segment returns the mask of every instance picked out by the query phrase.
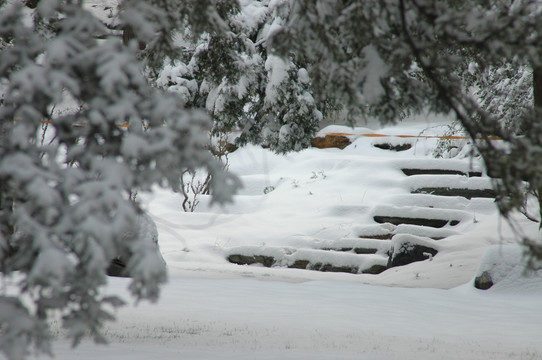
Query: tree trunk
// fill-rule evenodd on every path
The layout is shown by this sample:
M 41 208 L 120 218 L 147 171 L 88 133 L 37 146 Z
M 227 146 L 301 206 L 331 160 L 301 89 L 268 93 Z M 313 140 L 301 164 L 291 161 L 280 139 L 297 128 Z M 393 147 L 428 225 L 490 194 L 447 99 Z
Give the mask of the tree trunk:
M 542 66 L 534 66 L 533 69 L 533 102 L 535 121 L 542 115 Z M 539 226 L 542 230 L 542 187 L 538 187 L 536 194 L 538 199 L 539 205 L 539 215 L 541 219 Z
M 0 233 L 4 239 L 4 241 L 0 242 L 0 270 L 2 273 L 5 269 L 5 261 L 12 255 L 11 238 L 15 230 L 13 224 L 13 199 L 10 193 L 6 179 L 0 178 Z M 9 119 L 0 119 L 0 158 L 2 158 L 6 152 L 6 143 L 9 138 L 13 124 L 13 120 Z
M 538 66 L 533 68 L 533 86 L 534 104 L 535 110 L 537 114 L 541 111 L 542 111 L 542 67 Z

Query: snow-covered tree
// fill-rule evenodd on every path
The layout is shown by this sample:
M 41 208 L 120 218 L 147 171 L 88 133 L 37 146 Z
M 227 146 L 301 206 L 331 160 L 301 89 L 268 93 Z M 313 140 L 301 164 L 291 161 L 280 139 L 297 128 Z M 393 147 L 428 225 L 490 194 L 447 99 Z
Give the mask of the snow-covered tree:
M 118 298 L 105 295 L 102 290 L 107 281 L 106 272 L 111 260 L 118 256 L 126 259 L 128 271 L 132 278 L 129 288 L 135 298 L 155 300 L 166 277 L 165 267 L 152 240 L 141 234 L 152 233 L 152 224 L 129 195 L 133 191 L 148 191 L 155 184 L 179 191 L 183 172 L 202 167 L 212 175 L 211 187 L 214 201 L 227 202 L 239 185 L 237 178 L 223 171 L 223 167 L 205 148 L 211 123 L 206 113 L 184 110 L 182 98 L 151 87 L 143 74 L 143 68 L 136 58 L 132 47 L 125 47 L 119 37 L 107 35 L 109 30 L 78 1 L 40 0 L 32 11 L 21 2 L 1 0 L 0 5 L 0 246 L 0 350 L 10 359 L 25 359 L 32 344 L 37 351 L 49 352 L 49 327 L 51 318 L 61 318 L 63 326 L 75 344 L 89 333 L 97 342 L 105 341 L 100 329 L 104 322 L 114 319 L 110 311 L 123 303 Z M 134 35 L 157 53 L 168 48 L 169 13 L 164 6 L 178 3 L 129 0 L 130 6 L 119 17 L 135 29 Z M 197 15 L 197 26 L 213 28 L 219 19 L 212 10 L 201 14 L 192 8 L 186 16 Z M 194 1 L 192 7 L 204 6 L 216 10 L 215 3 Z M 43 126 L 47 127 L 45 140 L 40 135 Z
M 533 105 L 533 70 L 527 65 L 521 64 L 517 65 L 512 62 L 507 62 L 498 66 L 492 66 L 484 68 L 484 73 L 477 73 L 478 66 L 472 62 L 471 69 L 470 78 L 474 80 L 472 87 L 473 94 L 479 101 L 481 107 L 484 111 L 493 115 L 502 121 L 502 126 L 517 134 L 522 134 L 522 122 L 527 115 L 532 111 Z M 468 81 L 469 76 L 466 76 Z
M 503 129 L 520 136 L 524 134 L 523 121 L 532 111 L 534 98 L 533 89 L 533 70 L 530 66 L 512 61 L 493 65 L 481 67 L 473 60 L 466 65 L 459 74 L 465 82 L 465 87 L 472 95 L 484 112 L 492 115 L 499 122 Z M 435 153 L 439 156 L 468 156 L 472 153 L 469 141 L 462 141 L 457 148 L 458 143 L 445 139 L 441 139 Z M 450 127 L 447 133 L 452 135 L 464 134 L 460 123 L 456 120 Z
M 311 65 L 309 72 L 317 99 L 335 97 L 354 113 L 376 116 L 383 121 L 394 121 L 407 111 L 428 110 L 439 113 L 453 113 L 483 158 L 489 174 L 496 178 L 495 184 L 501 195 L 498 202 L 502 214 L 508 216 L 511 211 L 524 207 L 527 187 L 541 194 L 542 187 L 542 124 L 539 120 L 542 112 L 542 2 L 538 0 L 383 0 L 365 1 L 295 0 L 288 22 L 268 40 L 268 48 L 283 56 L 294 53 Z M 526 68 L 532 73 L 533 102 L 511 113 L 504 103 L 502 108 L 495 107 L 493 95 L 480 98 L 473 95 L 464 75 L 472 63 L 478 67 L 472 73 L 494 76 L 496 71 L 519 71 L 513 75 L 520 82 L 527 82 Z M 542 247 L 539 240 L 525 239 L 534 254 L 542 257 Z M 508 99 L 521 98 L 529 92 L 520 86 Z M 510 122 L 521 124 L 521 136 L 510 130 Z M 493 81 L 495 90 L 504 91 L 507 85 L 500 81 Z M 480 77 L 480 91 L 487 91 L 485 83 Z M 502 142 L 491 141 L 490 136 L 500 137 Z M 513 115 L 514 119 L 504 119 L 500 117 Z
M 197 108 L 205 108 L 211 115 L 214 121 L 214 133 L 222 133 L 234 130 L 241 130 L 237 140 L 241 145 L 248 142 L 266 145 L 278 152 L 297 150 L 310 146 L 310 140 L 318 128 L 324 109 L 313 97 L 311 81 L 305 64 L 294 56 L 278 57 L 269 53 L 267 46 L 267 39 L 284 24 L 288 16 L 290 6 L 288 1 L 266 1 L 242 0 L 238 10 L 229 13 L 226 19 L 231 32 L 217 31 L 205 33 L 196 38 L 190 30 L 177 35 L 184 48 L 177 60 L 172 60 L 165 66 L 158 79 L 159 86 L 181 94 L 190 106 Z

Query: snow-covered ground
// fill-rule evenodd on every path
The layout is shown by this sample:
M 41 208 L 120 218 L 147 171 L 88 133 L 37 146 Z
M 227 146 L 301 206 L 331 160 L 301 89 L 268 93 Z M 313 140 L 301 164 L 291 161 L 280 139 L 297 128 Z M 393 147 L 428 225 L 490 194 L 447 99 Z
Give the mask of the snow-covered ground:
M 364 227 L 374 226 L 373 215 L 382 209 L 398 212 L 412 211 L 405 204 L 418 180 L 406 177 L 399 169 L 406 164 L 431 165 L 436 138 L 403 139 L 391 138 L 391 142 L 412 142 L 414 148 L 401 152 L 386 151 L 371 146 L 382 138 L 352 136 L 354 143 L 345 149 L 310 149 L 282 156 L 254 146 L 247 146 L 229 155 L 230 169 L 241 177 L 244 187 L 233 203 L 224 207 L 211 207 L 207 198 L 199 196 L 201 202 L 194 213 L 182 212 L 180 195 L 158 189 L 152 194 L 139 195 L 159 229 L 161 251 L 168 265 L 170 279 L 157 304 L 128 305 L 117 313 L 117 321 L 107 327 L 106 334 L 112 342 L 108 347 L 86 343 L 72 351 L 59 334 L 54 351 L 59 359 L 300 359 L 542 359 L 542 282 L 539 277 L 516 271 L 500 272 L 499 283 L 488 291 L 474 290 L 472 283 L 483 254 L 490 244 L 515 244 L 516 238 L 505 223 L 499 219 L 493 200 L 452 198 L 441 204 L 424 204 L 445 213 L 461 214 L 462 222 L 449 230 L 451 235 L 437 242 L 439 253 L 430 260 L 390 269 L 378 275 L 319 272 L 282 267 L 242 266 L 229 263 L 225 257 L 235 249 L 304 248 L 357 236 Z M 325 132 L 374 133 L 393 135 L 439 135 L 446 127 L 421 121 L 382 129 L 330 127 Z M 127 279 L 111 278 L 106 292 L 127 297 Z M 536 235 L 538 225 L 518 217 L 518 226 L 527 234 Z M 464 160 L 450 160 L 449 167 L 476 168 L 477 164 Z M 465 187 L 478 188 L 482 179 L 471 180 Z
M 542 328 L 541 291 L 523 292 L 478 291 L 468 285 L 450 290 L 389 287 L 368 285 L 342 280 L 311 281 L 296 283 L 273 280 L 265 281 L 248 278 L 234 279 L 199 278 L 173 276 L 158 304 L 124 308 L 118 315 L 118 321 L 109 327 L 107 333 L 113 343 L 107 347 L 84 344 L 73 352 L 62 342 L 56 350 L 59 359 L 247 359 L 451 359 L 542 359 L 540 336 Z M 112 287 L 125 287 L 126 280 L 112 280 Z

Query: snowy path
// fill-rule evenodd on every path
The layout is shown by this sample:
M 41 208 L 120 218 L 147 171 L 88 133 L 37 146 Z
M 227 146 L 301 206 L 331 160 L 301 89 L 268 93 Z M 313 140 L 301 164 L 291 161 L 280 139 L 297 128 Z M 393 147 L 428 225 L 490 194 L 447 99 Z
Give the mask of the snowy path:
M 106 333 L 112 341 L 111 346 L 101 347 L 85 344 L 73 352 L 60 342 L 56 351 L 58 359 L 146 359 L 158 357 L 164 359 L 399 359 L 542 359 L 542 309 L 542 291 L 528 293 L 479 291 L 466 286 L 450 290 L 380 287 L 347 282 L 315 281 L 292 283 L 246 279 L 200 279 L 178 277 L 171 280 L 165 289 L 158 306 L 145 304 L 123 308 L 118 315 L 119 321 L 107 328 Z M 125 279 L 115 279 L 110 287 L 125 288 Z

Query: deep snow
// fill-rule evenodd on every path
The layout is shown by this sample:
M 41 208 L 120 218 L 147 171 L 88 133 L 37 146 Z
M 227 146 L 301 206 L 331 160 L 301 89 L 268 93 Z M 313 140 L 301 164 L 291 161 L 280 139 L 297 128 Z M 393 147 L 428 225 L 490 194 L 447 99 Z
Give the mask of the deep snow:
M 382 138 L 352 136 L 354 143 L 345 149 L 310 149 L 280 157 L 256 146 L 245 147 L 229 155 L 230 169 L 241 177 L 245 185 L 233 203 L 224 207 L 211 207 L 204 196 L 195 213 L 182 212 L 180 195 L 158 189 L 152 194 L 141 194 L 145 207 L 157 225 L 161 250 L 168 265 L 170 279 L 157 303 L 124 306 L 117 314 L 118 320 L 105 330 L 112 343 L 105 347 L 86 343 L 72 351 L 58 330 L 55 352 L 59 359 L 253 359 L 542 359 L 542 282 L 539 273 L 529 277 L 516 271 L 502 277 L 500 285 L 486 291 L 475 290 L 471 285 L 482 256 L 489 245 L 516 244 L 516 237 L 499 217 L 492 199 L 467 200 L 460 198 L 443 199 L 435 203 L 434 199 L 421 195 L 416 198 L 422 206 L 431 206 L 445 212 L 459 211 L 464 218 L 460 225 L 444 229 L 450 236 L 437 242 L 439 253 L 431 260 L 390 269 L 379 275 L 328 273 L 294 269 L 233 265 L 225 258 L 231 249 L 249 247 L 262 249 L 283 247 L 306 248 L 315 243 L 338 240 L 348 241 L 373 225 L 372 215 L 381 208 L 399 212 L 410 211 L 410 191 L 418 181 L 407 177 L 399 171 L 403 165 L 431 165 L 436 139 L 411 139 L 414 148 L 400 153 L 373 148 L 372 144 Z M 400 134 L 441 134 L 446 127 L 422 121 L 381 129 L 330 127 L 325 132 Z M 126 279 L 111 278 L 106 291 L 127 298 Z M 479 165 L 468 159 L 449 160 L 448 167 L 475 169 Z M 518 216 L 519 227 L 528 234 L 536 235 L 536 225 Z M 476 188 L 481 179 L 466 185 Z

